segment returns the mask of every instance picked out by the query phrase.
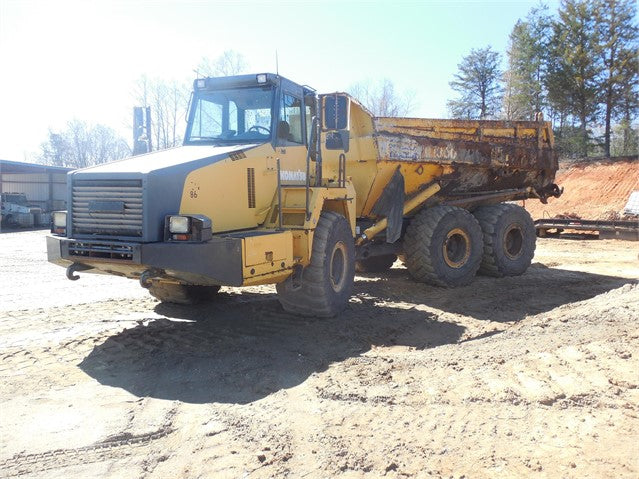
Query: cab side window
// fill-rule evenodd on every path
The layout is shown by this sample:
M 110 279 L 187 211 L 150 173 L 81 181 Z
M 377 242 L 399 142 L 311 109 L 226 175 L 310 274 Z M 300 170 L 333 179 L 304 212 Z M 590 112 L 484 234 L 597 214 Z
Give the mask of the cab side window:
M 278 126 L 278 138 L 303 145 L 304 141 L 302 134 L 302 115 L 301 100 L 291 95 L 283 93 L 280 108 L 280 116 Z
M 305 119 L 306 123 L 307 141 L 307 145 L 311 146 L 312 133 L 313 135 L 312 128 L 312 119 L 314 111 L 313 112 L 314 108 L 312 105 L 308 104 L 305 107 Z

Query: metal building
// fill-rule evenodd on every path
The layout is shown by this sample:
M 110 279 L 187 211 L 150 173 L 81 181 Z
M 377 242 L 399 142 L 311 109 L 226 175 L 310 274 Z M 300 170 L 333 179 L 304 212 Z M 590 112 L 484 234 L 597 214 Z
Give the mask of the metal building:
M 67 181 L 66 177 L 71 168 L 59 167 L 11 161 L 0 159 L 0 193 L 25 193 L 30 204 L 39 206 L 43 212 L 47 212 L 66 209 L 66 187 Z

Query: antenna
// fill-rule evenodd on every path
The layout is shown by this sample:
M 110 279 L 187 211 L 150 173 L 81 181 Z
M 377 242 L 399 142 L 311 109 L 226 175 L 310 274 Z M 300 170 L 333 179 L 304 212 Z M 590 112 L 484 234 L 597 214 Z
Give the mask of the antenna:
M 277 48 L 275 52 L 276 68 L 276 75 L 279 76 L 278 56 Z

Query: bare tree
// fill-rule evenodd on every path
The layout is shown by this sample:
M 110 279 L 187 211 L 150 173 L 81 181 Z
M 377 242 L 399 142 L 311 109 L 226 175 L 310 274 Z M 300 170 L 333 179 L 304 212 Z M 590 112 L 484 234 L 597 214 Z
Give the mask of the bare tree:
M 207 57 L 202 58 L 196 70 L 198 75 L 202 76 L 213 77 L 228 76 L 246 73 L 248 69 L 248 64 L 243 55 L 233 50 L 225 50 L 222 54 L 212 60 Z
M 387 78 L 374 83 L 368 81 L 360 82 L 352 85 L 347 91 L 365 106 L 374 116 L 381 117 L 398 117 L 408 115 L 414 108 L 413 102 L 414 94 L 409 92 L 402 94 L 397 94 L 393 82 Z
M 137 106 L 150 107 L 152 120 L 151 125 L 152 138 L 151 142 L 154 149 L 165 149 L 179 145 L 182 141 L 183 120 L 186 114 L 190 89 L 187 85 L 176 81 L 167 81 L 157 78 L 149 79 L 145 74 L 138 79 L 133 95 Z
M 150 107 L 151 113 L 151 140 L 152 148 L 160 150 L 180 145 L 183 139 L 184 122 L 190 97 L 191 85 L 174 80 L 170 81 L 159 78 L 152 78 L 142 75 L 137 81 L 133 91 L 133 95 L 136 106 Z M 213 60 L 203 57 L 197 68 L 197 75 L 202 76 L 226 76 L 241 73 L 247 69 L 247 64 L 243 55 L 232 50 L 227 50 Z
M 104 125 L 92 125 L 77 119 L 68 122 L 66 129 L 58 132 L 49 129 L 49 138 L 41 146 L 42 153 L 38 156 L 38 161 L 44 164 L 77 168 L 82 168 L 120 159 L 130 155 L 130 150 L 125 139 L 121 137 L 111 128 Z

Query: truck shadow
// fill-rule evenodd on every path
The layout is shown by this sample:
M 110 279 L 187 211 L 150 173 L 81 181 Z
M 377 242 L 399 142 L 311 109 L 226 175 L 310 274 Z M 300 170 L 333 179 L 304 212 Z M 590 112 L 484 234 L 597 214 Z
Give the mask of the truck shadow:
M 423 349 L 458 342 L 465 330 L 461 325 L 438 320 L 434 314 L 416 310 L 381 306 L 372 298 L 354 298 L 345 312 L 337 318 L 325 319 L 304 318 L 283 312 L 274 294 L 245 293 L 224 293 L 216 302 L 192 307 L 159 304 L 155 311 L 165 317 L 150 319 L 110 337 L 95 348 L 78 366 L 102 384 L 125 389 L 135 395 L 194 403 L 220 402 L 245 404 L 261 399 L 274 392 L 298 385 L 314 373 L 324 371 L 330 364 L 359 356 L 376 346 L 394 345 Z
M 588 299 L 634 281 L 630 279 L 550 268 L 535 263 L 524 276 L 500 279 L 479 277 L 468 287 L 452 289 L 437 288 L 413 282 L 404 268 L 394 268 L 383 276 L 371 275 L 359 277 L 355 284 L 354 296 L 346 311 L 338 318 L 324 319 L 304 318 L 283 312 L 274 294 L 225 292 L 214 302 L 191 307 L 160 304 L 154 310 L 163 317 L 152 317 L 111 337 L 96 347 L 79 365 L 81 369 L 104 385 L 123 388 L 135 395 L 194 403 L 220 402 L 246 404 L 263 398 L 277 391 L 298 385 L 315 373 L 323 371 L 331 364 L 360 356 L 376 346 L 400 346 L 424 349 L 460 342 L 466 328 L 456 323 L 442 320 L 432 308 L 481 320 L 512 322 L 568 304 Z
M 414 282 L 404 267 L 394 268 L 383 275 L 368 274 L 355 283 L 356 293 L 367 293 L 376 297 L 382 304 L 386 302 L 403 303 L 407 306 L 416 305 L 424 305 L 447 312 L 471 317 L 475 319 L 502 322 L 518 321 L 528 316 L 546 312 L 563 305 L 586 300 L 637 280 L 548 267 L 539 263 L 534 263 L 524 275 L 516 277 L 498 278 L 479 276 L 468 286 L 450 289 L 431 286 Z

